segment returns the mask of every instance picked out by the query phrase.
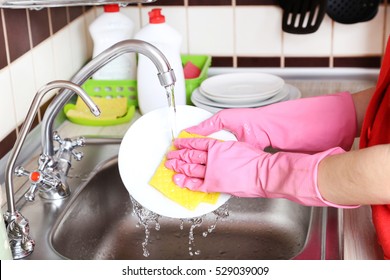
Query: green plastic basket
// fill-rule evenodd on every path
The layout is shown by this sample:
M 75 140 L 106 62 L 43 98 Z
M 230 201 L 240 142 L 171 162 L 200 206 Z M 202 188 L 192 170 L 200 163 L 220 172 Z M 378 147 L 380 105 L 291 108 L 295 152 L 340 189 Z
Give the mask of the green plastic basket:
M 186 93 L 186 101 L 188 105 L 193 105 L 191 101 L 191 96 L 193 91 L 200 86 L 201 83 L 206 79 L 208 74 L 208 70 L 211 64 L 211 56 L 203 55 L 182 55 L 181 57 L 183 65 L 184 65 L 189 61 L 202 70 L 199 76 L 199 77 L 191 79 L 186 79 L 185 81 Z
M 137 81 L 133 80 L 99 80 L 89 79 L 81 86 L 86 92 L 89 96 L 114 97 L 127 97 L 129 106 L 133 105 L 136 106 L 138 105 L 137 98 Z
M 96 97 L 108 98 L 127 97 L 128 109 L 127 114 L 120 118 L 110 120 L 97 118 L 95 119 L 85 119 L 78 117 L 70 117 L 66 112 L 75 108 L 75 104 L 71 103 L 65 105 L 64 111 L 67 116 L 69 120 L 75 123 L 83 125 L 96 126 L 107 126 L 121 124 L 129 122 L 133 117 L 135 113 L 135 108 L 137 105 L 137 82 L 133 80 L 98 80 L 88 79 L 82 86 L 88 95 Z

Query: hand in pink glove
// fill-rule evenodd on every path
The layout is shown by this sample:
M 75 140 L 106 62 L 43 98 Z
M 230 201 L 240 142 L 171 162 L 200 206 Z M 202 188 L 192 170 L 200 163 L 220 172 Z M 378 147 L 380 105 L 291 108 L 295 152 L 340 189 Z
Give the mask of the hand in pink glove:
M 214 139 L 204 138 L 182 138 L 174 140 L 174 144 L 179 150 L 168 152 L 165 166 L 179 173 L 174 176 L 174 181 L 177 185 L 191 189 L 206 192 L 222 192 L 241 197 L 253 197 L 286 198 L 304 205 L 317 206 L 330 206 L 343 207 L 324 200 L 318 190 L 317 183 L 317 171 L 319 162 L 326 156 L 343 152 L 342 148 L 335 148 L 313 155 L 281 152 L 274 154 L 266 153 L 259 149 L 254 147 L 247 143 L 231 141 L 222 142 Z
M 338 93 L 340 94 L 327 95 L 278 103 L 263 107 L 252 109 L 229 109 L 223 110 L 196 126 L 186 129 L 188 132 L 206 136 L 212 133 L 223 129 L 232 132 L 236 136 L 239 141 L 246 142 L 262 150 L 269 146 L 283 151 L 316 152 L 323 151 L 335 147 L 340 147 L 346 150 L 350 149 L 356 135 L 357 126 L 356 113 L 351 94 L 347 93 Z

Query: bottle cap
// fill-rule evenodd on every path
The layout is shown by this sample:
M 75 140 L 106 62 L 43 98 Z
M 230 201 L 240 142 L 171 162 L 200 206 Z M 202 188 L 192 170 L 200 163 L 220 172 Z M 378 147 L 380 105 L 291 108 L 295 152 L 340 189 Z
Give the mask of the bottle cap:
M 119 12 L 119 5 L 117 4 L 106 4 L 108 5 L 104 5 L 104 12 Z
M 149 23 L 153 24 L 164 23 L 165 23 L 165 19 L 164 15 L 161 14 L 161 8 L 157 8 L 153 9 L 148 13 L 149 17 Z

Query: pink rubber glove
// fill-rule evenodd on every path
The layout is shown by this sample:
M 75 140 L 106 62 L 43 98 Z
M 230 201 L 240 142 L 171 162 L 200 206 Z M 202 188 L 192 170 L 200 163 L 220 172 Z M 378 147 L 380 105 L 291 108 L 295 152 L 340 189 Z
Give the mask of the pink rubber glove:
M 263 149 L 269 146 L 283 151 L 314 152 L 324 151 L 333 147 L 340 147 L 346 150 L 350 149 L 356 135 L 357 125 L 356 114 L 354 104 L 350 93 L 345 92 L 336 94 L 301 99 L 278 103 L 263 107 L 246 109 L 227 109 L 223 110 L 196 126 L 186 129 L 188 132 L 206 136 L 212 133 L 223 129 L 231 132 L 236 136 L 239 141 L 246 142 L 260 149 Z
M 321 206 L 350 207 L 335 204 L 326 201 L 322 198 L 317 186 L 317 171 L 319 162 L 326 156 L 345 152 L 340 148 L 335 148 L 312 155 L 297 153 L 279 152 L 272 155 L 254 147 L 247 143 L 231 141 L 222 142 L 214 139 L 202 138 L 175 139 L 174 144 L 179 150 L 168 152 L 165 166 L 179 173 L 174 176 L 174 181 L 177 185 L 191 189 L 206 192 L 221 192 L 243 197 L 286 198 L 301 204 L 311 206 Z

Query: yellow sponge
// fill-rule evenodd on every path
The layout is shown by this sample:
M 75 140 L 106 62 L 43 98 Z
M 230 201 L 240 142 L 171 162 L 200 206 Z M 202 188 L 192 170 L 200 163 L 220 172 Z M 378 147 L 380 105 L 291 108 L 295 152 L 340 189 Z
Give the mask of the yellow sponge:
M 196 191 L 192 191 L 186 188 L 182 188 L 178 186 L 174 183 L 172 178 L 176 173 L 172 170 L 165 167 L 166 157 L 165 155 L 153 176 L 149 182 L 149 184 L 158 190 L 162 193 L 167 197 L 184 207 L 190 210 L 194 210 L 201 202 L 212 204 L 214 204 L 218 201 L 219 193 L 207 193 Z M 205 137 L 199 135 L 191 134 L 184 131 L 179 134 L 178 138 L 196 138 Z M 173 150 L 176 148 L 172 145 L 169 150 Z
M 110 120 L 119 118 L 127 114 L 127 98 L 123 97 L 115 97 L 108 99 L 109 98 L 91 96 L 91 98 L 94 102 L 99 108 L 102 114 L 98 117 L 102 120 Z M 67 116 L 75 118 L 92 119 L 97 119 L 90 111 L 90 110 L 81 98 L 78 98 L 75 107 L 67 112 Z

